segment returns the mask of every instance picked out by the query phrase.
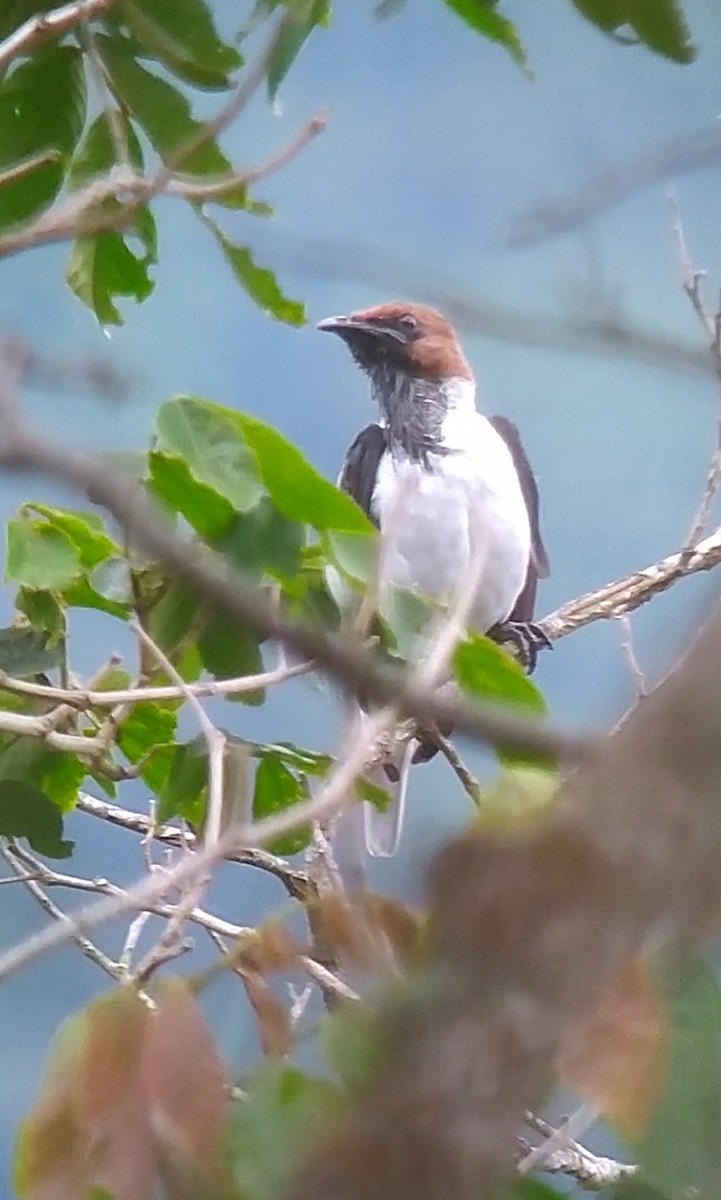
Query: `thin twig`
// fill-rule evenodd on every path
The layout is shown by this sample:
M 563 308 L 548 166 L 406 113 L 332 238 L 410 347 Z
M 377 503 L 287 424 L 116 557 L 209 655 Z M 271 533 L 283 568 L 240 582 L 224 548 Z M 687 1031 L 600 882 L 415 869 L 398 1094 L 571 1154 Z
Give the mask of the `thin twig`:
M 581 1144 L 571 1138 L 564 1147 L 553 1152 L 544 1163 L 543 1171 L 550 1173 L 567 1175 L 573 1178 L 583 1187 L 588 1190 L 603 1190 L 614 1187 L 638 1174 L 638 1167 L 633 1164 L 627 1164 L 602 1156 L 594 1154 Z M 556 1131 L 554 1126 L 531 1112 L 527 1112 L 524 1119 L 526 1124 L 546 1138 L 552 1137 Z M 524 1139 L 520 1139 L 524 1156 L 532 1149 Z
M 710 570 L 721 563 L 721 526 L 687 553 L 681 551 L 590 593 L 568 602 L 542 619 L 539 624 L 550 639 L 556 641 L 595 621 L 616 617 L 633 611 L 681 579 L 699 572 Z
M 76 809 L 131 832 L 152 838 L 168 846 L 193 849 L 196 845 L 196 837 L 192 832 L 171 824 L 153 825 L 149 818 L 140 813 L 133 812 L 80 791 L 76 800 Z M 285 860 L 262 849 L 261 848 L 232 848 L 226 857 L 230 861 L 254 867 L 274 876 L 281 882 L 291 897 L 302 901 L 306 899 L 311 889 L 307 873 L 289 863 Z
M 536 203 L 515 219 L 508 241 L 511 246 L 531 246 L 585 224 L 595 216 L 615 206 L 640 190 L 691 171 L 706 167 L 721 160 L 721 131 L 717 122 L 711 126 L 669 141 L 608 167 L 596 173 L 574 194 Z
M 113 707 L 117 704 L 135 704 L 158 701 L 197 698 L 211 698 L 235 696 L 266 688 L 307 674 L 316 667 L 312 661 L 292 664 L 285 664 L 257 674 L 199 683 L 186 683 L 183 688 L 176 686 L 139 687 L 134 688 L 99 691 L 86 688 L 69 689 L 39 684 L 30 680 L 16 679 L 0 669 L 0 688 L 16 693 L 31 695 L 69 704 L 75 709 L 83 709 Z
M 22 54 L 26 54 L 44 42 L 58 37 L 78 25 L 104 14 L 116 0 L 75 0 L 73 2 L 30 18 L 4 40 L 0 45 L 0 71 L 4 69 L 12 60 Z
M 703 330 L 708 346 L 709 358 L 717 389 L 718 407 L 715 431 L 715 440 L 708 466 L 703 494 L 686 539 L 684 550 L 688 555 L 704 533 L 713 504 L 721 484 L 721 307 L 712 315 L 707 309 L 702 292 L 703 272 L 694 268 L 688 252 L 680 207 L 675 195 L 669 196 L 673 217 L 673 230 L 676 238 L 681 275 L 684 291 Z
M 429 732 L 432 739 L 456 775 L 464 790 L 476 806 L 480 804 L 482 796 L 480 785 L 477 780 L 467 768 L 450 740 L 442 734 L 438 729 Z
M 151 652 L 188 701 L 195 714 L 208 751 L 208 782 L 206 812 L 204 826 L 204 840 L 206 844 L 214 844 L 220 835 L 223 801 L 223 771 L 226 743 L 225 735 L 212 723 L 200 702 L 167 656 L 137 620 L 130 620 L 130 627 L 141 641 Z
M 21 858 L 15 853 L 15 849 L 8 839 L 0 838 L 0 854 L 15 873 L 18 882 L 22 882 L 41 908 L 55 921 L 66 925 L 72 923 L 72 919 L 59 908 L 45 893 L 37 877 L 37 871 L 32 875 L 26 873 Z M 82 935 L 73 935 L 72 939 L 82 954 L 107 974 L 116 982 L 122 982 L 125 978 L 123 966 L 110 958 L 91 941 Z

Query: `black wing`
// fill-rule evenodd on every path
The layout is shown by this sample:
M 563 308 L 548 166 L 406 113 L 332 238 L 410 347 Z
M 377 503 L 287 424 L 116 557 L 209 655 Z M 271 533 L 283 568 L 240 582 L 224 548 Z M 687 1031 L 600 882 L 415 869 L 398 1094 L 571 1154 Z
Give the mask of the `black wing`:
M 376 482 L 379 463 L 386 449 L 386 432 L 377 424 L 371 424 L 362 430 L 348 449 L 338 481 L 338 487 L 352 497 L 377 526 L 378 520 L 371 510 L 371 501 Z
M 532 621 L 538 580 L 549 575 L 549 562 L 540 532 L 539 499 L 537 484 L 516 427 L 511 421 L 502 416 L 493 416 L 489 420 L 508 447 L 518 474 L 522 492 L 528 512 L 531 529 L 531 551 L 525 584 L 508 619 L 512 621 L 527 622 Z

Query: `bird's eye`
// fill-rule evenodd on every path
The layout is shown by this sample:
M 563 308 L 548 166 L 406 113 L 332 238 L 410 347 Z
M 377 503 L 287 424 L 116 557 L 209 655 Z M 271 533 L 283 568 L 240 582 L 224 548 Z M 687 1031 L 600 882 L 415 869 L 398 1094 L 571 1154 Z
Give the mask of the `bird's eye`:
M 398 324 L 404 332 L 413 333 L 418 329 L 418 322 L 415 316 L 410 313 L 406 313 L 399 317 Z

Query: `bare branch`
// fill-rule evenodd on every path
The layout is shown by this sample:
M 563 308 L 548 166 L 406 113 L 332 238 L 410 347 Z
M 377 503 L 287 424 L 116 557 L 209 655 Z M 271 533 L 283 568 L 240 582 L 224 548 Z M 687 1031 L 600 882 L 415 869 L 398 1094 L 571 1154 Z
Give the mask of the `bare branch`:
M 674 196 L 670 197 L 673 214 L 673 227 L 677 241 L 679 258 L 684 290 L 704 332 L 708 345 L 709 360 L 716 384 L 718 403 L 714 445 L 707 470 L 704 492 L 687 537 L 684 549 L 688 553 L 695 547 L 705 530 L 710 513 L 721 483 L 721 305 L 713 315 L 707 310 L 702 293 L 701 286 L 704 274 L 693 267 L 688 253 L 680 208 Z
M 614 1187 L 638 1174 L 637 1165 L 622 1163 L 606 1157 L 594 1154 L 577 1141 L 570 1139 L 563 1148 L 555 1150 L 545 1162 L 543 1168 L 545 1172 L 570 1176 L 587 1190 L 603 1190 Z M 524 1119 L 526 1124 L 548 1139 L 556 1133 L 555 1127 L 533 1113 L 527 1112 Z M 529 1153 L 532 1148 L 524 1139 L 519 1139 L 523 1154 Z
M 146 647 L 150 649 L 160 665 L 174 681 L 190 704 L 195 714 L 208 750 L 208 784 L 204 840 L 208 844 L 214 844 L 220 835 L 223 800 L 223 771 L 226 743 L 225 735 L 218 730 L 207 715 L 200 702 L 178 672 L 170 660 L 137 620 L 131 620 L 130 626 Z
M 405 293 L 415 295 L 440 308 L 458 330 L 509 344 L 569 353 L 645 363 L 664 370 L 686 373 L 708 373 L 708 358 L 704 350 L 689 341 L 672 338 L 663 332 L 608 313 L 577 313 L 577 304 L 569 315 L 548 316 L 506 306 L 496 298 L 484 298 L 457 278 L 444 276 L 435 268 L 431 271 L 396 254 L 380 251 L 377 247 L 351 244 L 328 237 L 318 238 L 276 234 L 272 243 L 276 259 L 313 278 L 351 280 L 397 290 L 401 279 Z
M 148 817 L 81 792 L 77 797 L 76 809 L 128 831 L 152 838 L 168 846 L 192 848 L 196 845 L 195 835 L 189 831 L 172 824 L 154 825 Z M 307 874 L 281 858 L 259 848 L 235 848 L 226 855 L 229 861 L 251 866 L 274 876 L 283 884 L 290 896 L 301 901 L 306 900 L 311 889 Z
M 173 686 L 141 687 L 102 691 L 96 691 L 86 688 L 64 688 L 38 684 L 30 680 L 16 679 L 0 669 L 0 688 L 16 693 L 46 698 L 53 701 L 66 703 L 78 710 L 112 707 L 118 704 L 131 704 L 189 698 L 214 698 L 240 695 L 279 684 L 304 675 L 316 668 L 312 661 L 292 664 L 283 664 L 258 674 L 200 683 L 186 683 L 183 688 Z
M 45 41 L 58 37 L 78 25 L 101 15 L 110 9 L 115 0 L 75 0 L 73 2 L 30 18 L 4 40 L 0 45 L 0 72 L 14 59 L 21 54 L 26 54 Z
M 565 604 L 542 619 L 540 625 L 551 640 L 558 640 L 593 622 L 616 617 L 634 611 L 653 597 L 669 588 L 679 579 L 714 568 L 721 563 L 721 526 L 691 549 L 675 553 L 639 571 Z
M 537 203 L 514 220 L 508 242 L 512 246 L 531 246 L 574 229 L 647 187 L 721 161 L 721 131 L 718 122 L 712 126 L 674 139 L 640 154 L 636 152 L 633 156 L 592 176 L 577 193 Z
M 0 854 L 16 874 L 17 880 L 25 885 L 29 892 L 44 911 L 55 921 L 64 924 L 71 924 L 71 919 L 45 894 L 39 880 L 43 875 L 36 864 L 32 874 L 26 872 L 22 857 L 17 852 L 11 841 L 5 838 L 0 838 Z M 125 973 L 122 964 L 115 962 L 86 937 L 76 935 L 71 938 L 82 954 L 117 982 L 125 981 Z

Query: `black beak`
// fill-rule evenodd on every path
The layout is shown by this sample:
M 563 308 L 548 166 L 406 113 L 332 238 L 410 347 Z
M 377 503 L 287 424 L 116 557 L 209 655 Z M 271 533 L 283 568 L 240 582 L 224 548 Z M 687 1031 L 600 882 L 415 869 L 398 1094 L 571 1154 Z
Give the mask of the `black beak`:
M 381 341 L 388 341 L 402 345 L 406 343 L 403 334 L 397 330 L 387 326 L 346 316 L 333 316 L 320 321 L 317 326 L 317 330 L 335 333 L 346 340 L 352 340 L 355 335 L 366 335 Z

